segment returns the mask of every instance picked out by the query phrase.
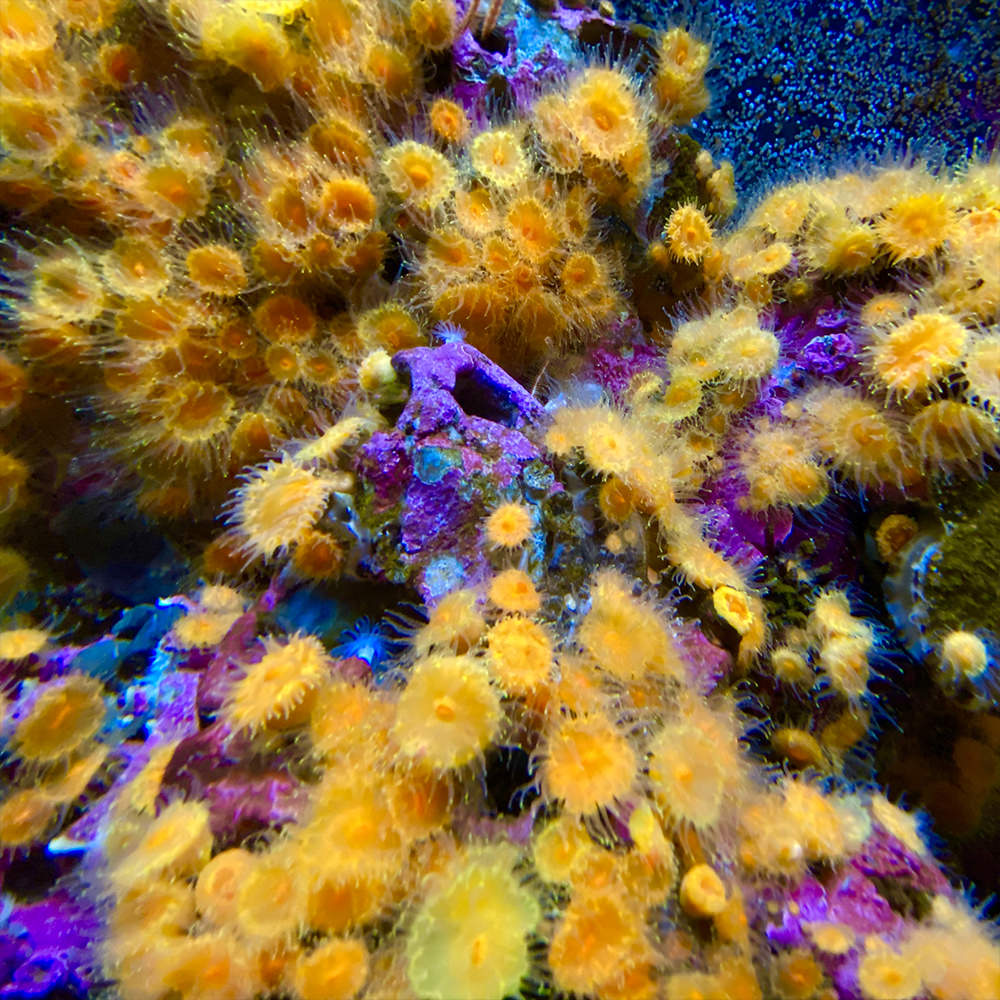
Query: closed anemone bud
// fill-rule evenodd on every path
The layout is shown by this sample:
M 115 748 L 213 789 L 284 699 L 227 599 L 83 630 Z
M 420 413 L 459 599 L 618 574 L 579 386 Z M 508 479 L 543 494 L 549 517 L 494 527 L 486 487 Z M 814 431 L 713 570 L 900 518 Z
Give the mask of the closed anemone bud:
M 488 593 L 492 603 L 504 612 L 531 614 L 537 613 L 541 606 L 541 598 L 530 576 L 520 569 L 507 569 L 495 575 L 490 584 Z
M 517 131 L 511 128 L 500 128 L 481 133 L 472 141 L 469 152 L 472 165 L 477 172 L 496 188 L 504 189 L 516 186 L 527 176 L 529 167 L 526 155 L 522 147 L 521 138 Z
M 876 545 L 879 555 L 883 561 L 891 565 L 897 563 L 903 551 L 919 532 L 919 525 L 913 518 L 902 514 L 892 514 L 885 518 L 880 524 L 875 534 Z
M 816 738 L 804 730 L 786 727 L 774 731 L 770 741 L 773 752 L 786 760 L 790 766 L 797 768 L 813 768 L 820 769 L 824 767 L 826 760 L 823 750 Z
M 243 677 L 233 683 L 221 711 L 221 717 L 235 730 L 258 731 L 265 728 L 286 728 L 306 722 L 320 687 L 329 676 L 329 661 L 323 645 L 314 637 L 299 633 L 282 642 L 271 637 L 264 639 L 265 653 L 259 661 L 245 667 Z
M 956 680 L 966 679 L 974 682 L 982 677 L 989 665 L 989 652 L 984 641 L 972 631 L 956 630 L 945 635 L 940 644 L 940 669 L 950 678 Z
M 444 98 L 438 98 L 432 103 L 429 116 L 431 127 L 435 134 L 446 142 L 461 143 L 468 134 L 470 126 L 467 114 L 457 102 Z
M 390 147 L 383 157 L 382 168 L 392 190 L 405 204 L 424 211 L 432 210 L 440 205 L 451 195 L 455 185 L 455 169 L 446 158 L 431 147 L 409 140 Z
M 339 577 L 345 563 L 345 553 L 342 545 L 333 537 L 323 532 L 310 530 L 296 544 L 292 557 L 292 567 L 302 576 L 310 580 L 331 580 Z
M 712 247 L 713 234 L 710 223 L 702 211 L 693 205 L 683 205 L 674 209 L 667 221 L 664 233 L 670 253 L 675 259 L 688 263 L 698 263 Z
M 725 886 L 713 868 L 705 864 L 699 864 L 688 870 L 682 878 L 680 886 L 680 899 L 682 907 L 692 916 L 709 917 L 720 913 L 726 908 L 727 896 Z
M 556 724 L 545 741 L 544 756 L 540 768 L 542 787 L 550 798 L 562 801 L 567 812 L 578 815 L 589 814 L 625 798 L 633 785 L 638 766 L 636 754 L 621 731 L 605 715 L 589 714 L 575 718 L 565 719 Z
M 460 767 L 477 758 L 496 737 L 501 723 L 500 695 L 490 682 L 488 670 L 482 662 L 469 656 L 446 656 L 436 655 L 418 662 L 410 673 L 407 685 L 399 698 L 393 734 L 404 755 L 435 769 Z
M 745 635 L 754 626 L 756 617 L 747 594 L 730 587 L 725 587 L 716 588 L 713 594 L 713 606 L 717 614 L 741 635 Z
M 498 1000 L 518 992 L 519 984 L 531 967 L 527 938 L 541 920 L 541 909 L 536 899 L 512 872 L 517 858 L 510 846 L 471 848 L 440 878 L 434 880 L 413 922 L 406 948 L 408 981 L 416 994 L 429 1000 L 448 1000 L 453 997 L 476 997 L 485 1000 Z
M 369 975 L 370 963 L 367 948 L 361 939 L 334 939 L 324 942 L 307 954 L 300 954 L 290 975 L 295 996 L 303 1000 L 352 1000 L 364 987 Z
M 398 378 L 391 362 L 391 357 L 387 351 L 380 349 L 367 354 L 358 367 L 357 375 L 359 387 L 366 392 L 374 394 L 380 394 L 397 385 Z
M 13 735 L 13 742 L 19 756 L 26 760 L 42 763 L 49 763 L 63 758 L 75 752 L 97 732 L 104 720 L 106 711 L 100 682 L 83 674 L 75 673 L 47 683 L 40 690 L 28 712 L 18 724 Z

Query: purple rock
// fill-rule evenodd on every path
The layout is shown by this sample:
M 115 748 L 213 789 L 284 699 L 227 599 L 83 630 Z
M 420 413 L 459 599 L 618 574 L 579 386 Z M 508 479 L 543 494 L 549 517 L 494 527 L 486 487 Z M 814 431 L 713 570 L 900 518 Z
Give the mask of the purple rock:
M 165 674 L 160 680 L 157 689 L 157 706 L 155 718 L 150 728 L 153 736 L 156 740 L 168 741 L 182 738 L 196 732 L 199 728 L 197 700 L 200 677 L 197 673 L 177 671 Z
M 877 824 L 872 834 L 865 843 L 862 849 L 852 860 L 852 866 L 863 875 L 894 880 L 911 887 L 935 893 L 945 893 L 949 891 L 948 881 L 932 858 L 915 855 L 901 842 Z
M 903 920 L 891 907 L 872 882 L 857 872 L 847 871 L 829 893 L 829 919 L 850 926 L 858 935 L 875 934 L 898 936 L 903 927 Z
M 593 378 L 609 393 L 615 403 L 620 404 L 624 403 L 627 389 L 633 377 L 643 371 L 652 370 L 666 376 L 666 369 L 662 351 L 649 345 L 642 344 L 619 346 L 604 343 L 593 348 L 588 359 Z
M 237 767 L 206 787 L 204 797 L 210 812 L 210 822 L 214 836 L 223 842 L 240 843 L 247 837 L 266 828 L 275 828 L 300 820 L 308 801 L 308 792 L 303 786 L 288 775 L 280 772 L 261 773 Z
M 360 481 L 369 488 L 370 508 L 361 518 L 371 518 L 375 533 L 391 518 L 393 568 L 383 565 L 376 550 L 367 565 L 375 573 L 405 574 L 430 603 L 457 586 L 474 585 L 492 572 L 481 543 L 484 512 L 502 496 L 513 499 L 524 487 L 523 475 L 529 463 L 541 463 L 542 453 L 523 431 L 541 422 L 545 412 L 539 402 L 503 369 L 467 343 L 454 339 L 434 348 L 417 348 L 395 355 L 393 366 L 410 384 L 410 396 L 392 431 L 376 433 L 359 452 L 355 466 Z M 560 487 L 553 481 L 545 493 L 556 492 Z

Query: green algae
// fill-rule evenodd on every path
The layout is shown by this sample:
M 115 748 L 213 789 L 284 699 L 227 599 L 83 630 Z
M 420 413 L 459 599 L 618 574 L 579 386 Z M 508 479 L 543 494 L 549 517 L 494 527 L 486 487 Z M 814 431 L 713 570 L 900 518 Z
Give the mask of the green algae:
M 937 554 L 933 557 L 924 590 L 929 634 L 936 635 L 957 629 L 994 629 L 1000 609 L 1000 476 L 996 475 L 977 485 L 945 486 L 939 490 L 938 501 L 946 531 L 940 542 Z

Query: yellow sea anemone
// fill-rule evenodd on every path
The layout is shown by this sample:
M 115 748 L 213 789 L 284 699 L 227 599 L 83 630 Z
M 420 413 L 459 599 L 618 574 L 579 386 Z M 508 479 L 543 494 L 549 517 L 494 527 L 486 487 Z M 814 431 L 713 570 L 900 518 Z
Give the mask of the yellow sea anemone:
M 644 131 L 639 104 L 625 75 L 615 70 L 599 68 L 592 68 L 585 71 L 571 86 L 566 99 L 567 121 L 574 136 L 584 152 L 600 160 L 617 160 L 629 152 L 643 136 Z
M 534 522 L 531 510 L 526 504 L 513 501 L 498 506 L 485 521 L 484 527 L 486 538 L 492 548 L 517 548 L 523 545 L 530 537 Z
M 892 949 L 876 939 L 869 944 L 858 965 L 858 983 L 865 1000 L 911 1000 L 922 993 L 923 986 L 919 962 L 914 960 L 917 956 Z
M 588 814 L 626 798 L 637 775 L 638 761 L 636 754 L 623 733 L 604 715 L 590 714 L 560 720 L 546 737 L 539 770 L 541 783 L 546 795 L 563 803 L 567 811 L 576 815 Z
M 310 952 L 299 956 L 292 971 L 291 980 L 295 996 L 303 1000 L 351 1000 L 361 992 L 368 978 L 370 962 L 367 949 L 363 941 L 356 939 L 340 939 L 334 938 L 324 942 Z
M 29 788 L 14 792 L 0 804 L 0 848 L 16 848 L 27 847 L 39 841 L 56 819 L 58 806 L 43 790 Z
M 452 868 L 432 881 L 428 894 L 416 914 L 407 943 L 407 968 L 410 985 L 420 997 L 430 1000 L 498 1000 L 518 992 L 521 981 L 531 968 L 527 937 L 541 920 L 541 907 L 529 890 L 522 886 L 512 871 L 517 859 L 512 848 L 498 845 L 466 849 Z
M 216 855 L 201 869 L 195 885 L 194 896 L 197 909 L 202 918 L 215 927 L 222 927 L 234 923 L 237 915 L 237 892 L 256 862 L 253 854 L 242 848 L 231 848 Z
M 955 369 L 963 355 L 968 337 L 965 327 L 950 315 L 936 312 L 922 312 L 889 331 L 872 346 L 871 353 L 872 368 L 879 379 L 894 395 L 905 397 L 924 392 L 950 371 Z
M 99 729 L 104 720 L 106 711 L 100 682 L 83 674 L 74 673 L 49 682 L 41 687 L 27 714 L 16 726 L 12 740 L 19 756 L 26 760 L 41 763 L 49 763 L 71 755 L 87 742 Z
M 322 226 L 344 234 L 362 233 L 373 225 L 378 211 L 378 203 L 366 180 L 360 177 L 343 175 L 332 177 L 324 184 L 319 197 L 318 220 Z
M 779 956 L 773 970 L 773 986 L 780 1000 L 810 1000 L 815 996 L 824 979 L 823 969 L 808 949 L 794 949 Z
M 649 961 L 652 956 L 642 917 L 621 894 L 608 890 L 575 894 L 556 926 L 549 949 L 549 960 L 557 989 L 584 995 L 605 995 L 605 990 L 620 982 L 628 971 Z
M 698 263 L 712 247 L 713 235 L 710 223 L 702 211 L 694 205 L 683 205 L 674 209 L 668 219 L 664 231 L 669 251 L 675 259 L 688 263 Z
M 478 642 L 486 627 L 485 620 L 479 607 L 479 595 L 475 590 L 463 588 L 446 594 L 428 611 L 428 623 L 418 630 L 414 638 L 414 650 L 419 657 L 424 656 L 433 649 L 446 649 L 462 655 Z
M 248 729 L 256 732 L 265 728 L 286 728 L 307 721 L 320 687 L 329 676 L 329 659 L 321 642 L 313 636 L 298 634 L 283 642 L 272 637 L 264 639 L 265 653 L 259 661 L 244 668 L 244 675 L 232 685 L 220 714 L 234 730 Z
M 325 477 L 285 459 L 255 469 L 237 495 L 232 519 L 245 536 L 248 554 L 268 558 L 293 545 L 313 526 L 322 514 L 329 494 L 336 485 L 330 477 Z
M 832 461 L 833 465 L 861 486 L 874 486 L 905 483 L 915 480 L 916 474 L 909 447 L 898 417 L 883 406 L 842 387 L 815 389 L 803 398 L 802 404 L 807 424 L 812 431 L 820 451 Z
M 907 194 L 892 202 L 876 226 L 877 233 L 895 261 L 918 259 L 928 256 L 948 240 L 954 232 L 955 216 L 945 194 L 934 192 Z
M 160 875 L 186 876 L 200 870 L 208 860 L 212 842 L 209 811 L 202 802 L 175 801 L 163 809 L 159 815 L 150 822 L 144 833 L 111 869 L 112 884 L 123 889 L 136 885 L 138 881 Z
M 199 290 L 223 297 L 233 297 L 243 291 L 247 282 L 247 278 L 241 256 L 233 247 L 223 244 L 205 244 L 189 250 L 185 261 L 188 277 Z
M 493 186 L 502 190 L 513 187 L 521 183 L 528 174 L 529 168 L 527 157 L 523 149 L 520 134 L 513 128 L 498 128 L 479 134 L 471 143 L 469 153 L 473 168 Z
M 48 642 L 49 636 L 46 630 L 30 627 L 0 630 L 0 661 L 17 662 L 28 658 L 40 652 Z
M 530 576 L 522 570 L 512 568 L 497 573 L 491 581 L 488 592 L 491 602 L 503 611 L 513 613 L 535 614 L 541 607 L 541 598 Z
M 630 583 L 615 570 L 599 570 L 592 578 L 590 592 L 590 606 L 578 629 L 577 638 L 584 649 L 603 670 L 622 680 L 636 680 L 648 673 L 680 679 L 684 676 L 684 665 L 665 623 L 653 607 L 632 596 Z
M 283 841 L 263 854 L 252 856 L 252 862 L 235 889 L 235 924 L 246 939 L 264 946 L 271 946 L 291 939 L 305 923 L 305 893 L 304 872 L 296 863 L 298 859 L 292 845 Z
M 526 694 L 536 689 L 548 680 L 554 663 L 553 644 L 548 632 L 543 626 L 522 616 L 514 615 L 502 619 L 487 632 L 488 663 L 491 671 L 506 692 L 516 695 Z
M 175 644 L 181 649 L 210 648 L 219 644 L 239 617 L 239 612 L 190 611 L 175 622 L 171 630 L 171 636 Z
M 1000 451 L 1000 423 L 992 413 L 954 399 L 940 399 L 922 408 L 914 417 L 910 425 L 910 432 L 917 445 L 917 450 L 926 470 L 932 473 L 939 469 L 951 470 L 962 468 L 972 472 L 981 470 L 986 456 Z
M 465 139 L 469 131 L 470 125 L 467 114 L 460 104 L 447 98 L 437 98 L 430 107 L 429 118 L 431 128 L 438 137 L 448 142 L 459 143 Z
M 491 685 L 488 671 L 484 663 L 469 656 L 434 655 L 418 662 L 411 670 L 407 685 L 399 698 L 393 734 L 403 754 L 430 767 L 442 769 L 459 767 L 474 759 L 494 740 L 499 730 L 501 715 L 499 692 Z
M 431 147 L 411 140 L 407 140 L 390 147 L 383 156 L 382 168 L 392 190 L 405 204 L 424 212 L 437 208 L 450 196 L 455 186 L 455 170 L 449 160 Z

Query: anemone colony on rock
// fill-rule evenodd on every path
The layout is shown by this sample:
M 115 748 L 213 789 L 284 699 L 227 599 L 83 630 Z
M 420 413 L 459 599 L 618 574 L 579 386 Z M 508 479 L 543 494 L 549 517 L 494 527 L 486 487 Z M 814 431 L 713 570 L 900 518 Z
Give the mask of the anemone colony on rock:
M 3 0 L 0 4 L 0 199 L 5 227 L 0 395 L 0 732 L 2 736 L 0 997 L 119 997 L 125 1000 L 580 997 L 685 1000 L 997 1000 L 1000 959 L 995 930 L 945 874 L 975 876 L 1000 803 L 1000 478 L 1000 163 L 985 154 L 948 167 L 911 159 L 771 189 L 735 226 L 735 175 L 684 131 L 709 105 L 709 47 L 692 27 L 629 28 L 612 11 L 422 0 L 123 0 Z M 950 852 L 898 798 L 904 791 L 934 813 Z

